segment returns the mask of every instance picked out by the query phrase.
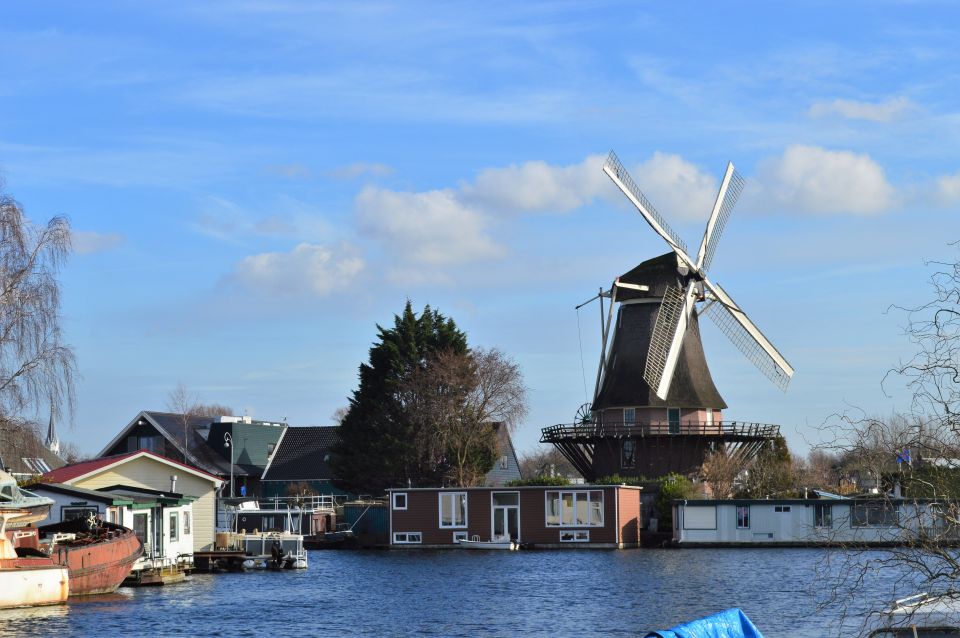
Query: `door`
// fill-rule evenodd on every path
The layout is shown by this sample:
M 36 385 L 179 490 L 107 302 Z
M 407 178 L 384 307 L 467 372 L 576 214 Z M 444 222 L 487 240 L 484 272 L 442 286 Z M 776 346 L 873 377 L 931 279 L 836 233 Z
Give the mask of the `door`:
M 671 434 L 680 434 L 680 408 L 668 408 L 668 432 Z
M 520 538 L 519 492 L 493 492 L 491 496 L 492 502 L 492 531 L 491 540 L 507 536 L 512 540 L 519 542 Z

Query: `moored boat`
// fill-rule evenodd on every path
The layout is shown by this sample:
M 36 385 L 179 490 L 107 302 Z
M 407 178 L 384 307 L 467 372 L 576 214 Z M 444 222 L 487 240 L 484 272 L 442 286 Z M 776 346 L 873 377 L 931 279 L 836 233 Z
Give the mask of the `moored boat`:
M 47 518 L 53 503 L 51 499 L 39 496 L 19 487 L 15 479 L 8 473 L 0 470 L 0 514 L 8 514 L 6 528 L 11 529 L 23 527 Z
M 143 545 L 132 530 L 116 524 L 94 519 L 76 519 L 39 527 L 41 545 L 55 562 L 70 569 L 70 596 L 76 596 L 109 593 L 114 592 L 129 574 L 136 561 L 143 553 Z
M 509 536 L 501 536 L 495 537 L 488 541 L 481 541 L 479 535 L 475 535 L 470 539 L 459 539 L 458 544 L 461 548 L 470 549 L 503 550 L 511 551 L 519 549 L 519 544 L 511 539 Z
M 7 532 L 8 521 L 13 522 L 19 517 L 30 518 L 30 513 L 0 511 L 0 608 L 18 607 L 55 604 L 65 602 L 70 592 L 68 568 L 55 563 L 50 557 L 41 555 L 20 557 L 14 547 L 12 536 L 15 532 Z

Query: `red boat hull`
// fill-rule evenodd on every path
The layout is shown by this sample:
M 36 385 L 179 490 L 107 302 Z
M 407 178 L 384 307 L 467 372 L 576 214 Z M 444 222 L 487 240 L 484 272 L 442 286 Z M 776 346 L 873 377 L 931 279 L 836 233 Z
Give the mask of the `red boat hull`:
M 88 532 L 83 521 L 70 521 L 63 523 L 39 527 L 41 534 L 51 538 L 53 533 L 77 533 L 77 538 L 73 541 L 62 542 L 53 546 L 50 556 L 55 563 L 68 567 L 70 579 L 70 596 L 77 596 L 108 593 L 115 591 L 129 574 L 135 562 L 143 553 L 143 545 L 132 530 L 118 525 L 102 522 L 98 531 Z

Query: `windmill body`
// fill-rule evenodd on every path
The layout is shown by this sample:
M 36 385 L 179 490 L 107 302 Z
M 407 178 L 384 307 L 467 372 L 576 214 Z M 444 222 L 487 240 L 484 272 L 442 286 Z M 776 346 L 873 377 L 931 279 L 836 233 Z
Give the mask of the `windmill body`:
M 716 245 L 744 183 L 730 164 L 727 169 L 696 258 L 689 257 L 686 247 L 632 181 L 612 152 L 603 168 L 651 226 L 670 245 L 671 252 L 645 261 L 616 279 L 608 292 L 599 293 L 602 317 L 604 299 L 609 299 L 609 310 L 601 326 L 602 346 L 593 401 L 579 412 L 577 423 L 544 428 L 541 441 L 553 443 L 589 481 L 609 475 L 657 477 L 671 472 L 688 473 L 697 471 L 708 451 L 720 449 L 746 457 L 754 455 L 780 431 L 777 425 L 723 422 L 722 411 L 728 407 L 716 387 L 706 361 L 699 328 L 699 318 L 706 315 L 775 383 L 785 389 L 794 370 L 726 292 L 706 277 Z

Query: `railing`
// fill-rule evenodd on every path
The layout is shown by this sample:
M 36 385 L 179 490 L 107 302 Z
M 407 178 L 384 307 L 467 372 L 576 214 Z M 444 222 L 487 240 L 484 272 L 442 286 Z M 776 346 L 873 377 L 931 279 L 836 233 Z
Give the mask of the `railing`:
M 541 442 L 550 442 L 566 439 L 581 439 L 615 437 L 637 437 L 666 435 L 729 436 L 752 438 L 770 438 L 779 434 L 779 425 L 734 421 L 722 421 L 712 422 L 683 420 L 679 422 L 660 421 L 650 422 L 627 422 L 606 420 L 602 422 L 588 422 L 572 424 L 559 424 L 542 429 Z
M 257 504 L 257 509 L 267 511 L 283 511 L 298 509 L 306 511 L 327 510 L 333 510 L 336 504 L 334 495 L 308 495 L 306 496 L 276 497 L 258 497 L 254 496 L 242 497 L 222 497 L 218 499 L 219 509 L 240 509 L 241 504 L 253 502 Z

